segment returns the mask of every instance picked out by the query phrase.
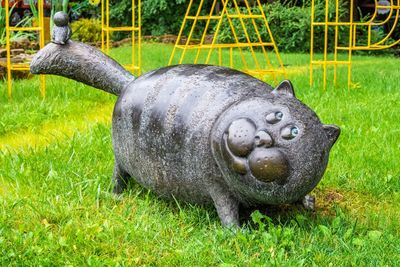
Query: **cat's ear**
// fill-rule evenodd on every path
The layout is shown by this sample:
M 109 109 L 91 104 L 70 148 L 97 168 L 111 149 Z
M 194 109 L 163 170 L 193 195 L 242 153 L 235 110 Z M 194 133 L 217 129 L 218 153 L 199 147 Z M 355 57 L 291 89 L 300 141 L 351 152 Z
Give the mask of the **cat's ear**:
M 294 89 L 293 88 L 292 83 L 288 80 L 284 80 L 274 89 L 272 93 L 276 95 L 285 95 L 291 97 L 295 97 Z
M 341 131 L 339 127 L 335 125 L 323 125 L 323 128 L 327 136 L 329 141 L 331 144 L 331 146 L 333 146 L 337 140 L 339 136 Z

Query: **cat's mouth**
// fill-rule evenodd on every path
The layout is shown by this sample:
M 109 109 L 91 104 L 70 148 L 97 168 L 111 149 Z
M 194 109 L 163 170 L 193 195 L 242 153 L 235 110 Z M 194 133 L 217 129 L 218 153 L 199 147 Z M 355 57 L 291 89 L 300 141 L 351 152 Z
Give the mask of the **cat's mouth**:
M 230 168 L 237 173 L 243 175 L 249 174 L 254 178 L 265 183 L 276 182 L 279 184 L 283 184 L 289 176 L 289 163 L 284 153 L 277 148 L 273 146 L 274 143 L 272 138 L 267 131 L 258 131 L 255 135 L 253 144 L 237 142 L 235 142 L 234 138 L 230 138 L 228 133 L 225 133 L 223 137 L 223 155 Z

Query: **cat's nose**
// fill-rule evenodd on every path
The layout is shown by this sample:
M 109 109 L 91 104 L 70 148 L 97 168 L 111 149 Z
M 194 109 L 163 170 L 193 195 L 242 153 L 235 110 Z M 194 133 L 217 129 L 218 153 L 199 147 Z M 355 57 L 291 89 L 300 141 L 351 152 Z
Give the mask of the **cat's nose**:
M 258 147 L 264 147 L 268 148 L 273 146 L 273 140 L 271 136 L 265 131 L 259 131 L 255 136 L 255 145 Z

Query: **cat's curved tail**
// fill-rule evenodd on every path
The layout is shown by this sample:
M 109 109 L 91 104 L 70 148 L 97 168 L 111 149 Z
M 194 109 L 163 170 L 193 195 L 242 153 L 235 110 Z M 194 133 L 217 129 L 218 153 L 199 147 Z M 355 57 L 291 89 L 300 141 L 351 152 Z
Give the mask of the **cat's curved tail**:
M 69 78 L 75 80 L 116 95 L 120 95 L 129 83 L 136 78 L 115 61 L 97 49 L 86 44 L 68 40 L 65 45 L 50 43 L 38 52 L 33 59 L 30 66 L 31 73 L 36 74 L 53 74 Z

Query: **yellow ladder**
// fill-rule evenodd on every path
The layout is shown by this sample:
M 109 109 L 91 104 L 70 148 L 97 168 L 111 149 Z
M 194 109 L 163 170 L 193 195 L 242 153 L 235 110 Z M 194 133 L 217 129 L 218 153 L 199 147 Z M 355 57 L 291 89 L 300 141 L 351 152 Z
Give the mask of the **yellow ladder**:
M 7 62 L 6 60 L 7 74 L 7 81 L 8 95 L 10 99 L 12 96 L 12 70 L 29 70 L 29 64 L 25 63 L 21 63 L 15 64 L 11 62 L 11 32 L 24 31 L 35 31 L 39 33 L 39 43 L 40 49 L 45 46 L 44 31 L 44 5 L 43 0 L 38 0 L 37 4 L 38 16 L 39 21 L 37 21 L 38 26 L 32 27 L 10 27 L 10 12 L 9 1 L 7 0 L 5 2 L 5 8 L 6 30 L 6 54 Z M 45 97 L 46 90 L 45 77 L 44 75 L 40 75 L 40 92 L 42 97 Z
M 247 0 L 242 1 L 245 7 L 240 7 L 237 0 L 213 0 L 211 10 L 203 10 L 205 0 L 200 0 L 198 8 L 194 8 L 194 1 L 191 0 L 188 7 L 177 39 L 169 61 L 169 65 L 176 63 L 181 64 L 185 61 L 185 63 L 200 63 L 209 64 L 214 51 L 217 51 L 217 65 L 226 65 L 232 68 L 235 68 L 234 49 L 238 51 L 243 66 L 242 70 L 252 75 L 262 77 L 266 75 L 271 75 L 276 82 L 277 73 L 286 77 L 286 72 L 267 20 L 262 6 L 259 0 L 255 2 L 256 8 L 252 8 Z M 230 43 L 222 43 L 218 42 L 222 25 L 224 21 L 228 23 L 234 42 Z M 224 64 L 223 59 L 223 49 L 229 49 L 229 64 Z M 199 29 L 201 33 L 201 39 L 195 44 L 194 32 Z M 191 23 L 189 34 L 185 40 L 183 40 L 184 29 Z M 268 38 L 263 37 L 260 31 L 260 26 L 264 27 L 268 34 Z M 238 34 L 239 30 L 245 35 L 245 41 L 240 41 Z M 187 55 L 189 50 L 195 50 L 193 60 Z M 249 24 L 253 29 L 256 36 L 250 36 L 248 26 Z M 270 60 L 270 52 L 268 48 L 273 51 L 275 57 L 275 61 Z M 212 43 L 206 43 L 206 39 L 207 35 L 212 35 Z M 200 60 L 202 51 L 206 52 L 205 59 Z M 250 51 L 250 57 L 246 57 L 245 49 Z M 222 9 L 219 13 L 216 5 L 222 5 Z M 181 50 L 181 54 L 176 56 L 178 49 Z M 256 54 L 256 48 L 262 53 Z M 212 23 L 216 25 L 213 30 Z M 239 27 L 234 25 L 239 23 Z M 200 24 L 204 25 L 202 29 Z
M 110 43 L 110 36 L 112 32 L 131 32 L 132 36 L 131 64 L 126 65 L 124 66 L 134 74 L 140 75 L 141 71 L 141 0 L 132 0 L 132 19 L 131 26 L 127 26 L 113 27 L 110 26 L 110 5 L 109 0 L 101 0 L 101 10 L 102 38 L 102 51 L 109 55 Z

